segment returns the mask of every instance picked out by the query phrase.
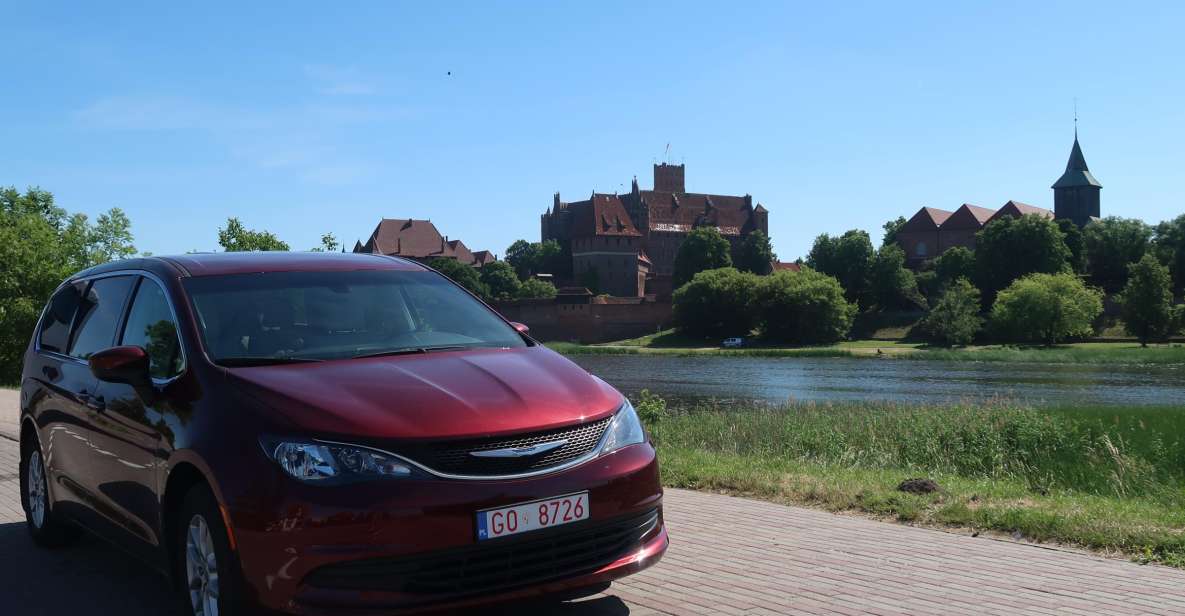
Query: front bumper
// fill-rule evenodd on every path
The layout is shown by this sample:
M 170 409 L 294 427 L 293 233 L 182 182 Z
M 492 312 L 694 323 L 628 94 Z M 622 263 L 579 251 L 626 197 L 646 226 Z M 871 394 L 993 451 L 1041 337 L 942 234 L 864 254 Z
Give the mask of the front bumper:
M 435 609 L 547 594 L 598 584 L 622 577 L 657 562 L 669 543 L 661 513 L 661 492 L 654 450 L 649 444 L 631 446 L 562 472 L 523 479 L 491 481 L 435 480 L 388 481 L 337 487 L 304 485 L 269 467 L 270 478 L 257 477 L 248 490 L 226 500 L 246 583 L 263 607 L 295 614 L 362 614 Z M 476 541 L 476 511 L 583 490 L 589 491 L 590 519 L 579 523 L 482 542 Z M 626 524 L 637 521 L 633 531 L 615 535 L 617 543 L 603 539 L 587 539 L 591 551 L 583 561 L 570 551 L 559 553 L 565 538 L 586 537 L 598 530 Z M 470 565 L 484 558 L 518 562 L 524 576 L 490 576 Z M 436 562 L 440 585 L 409 579 L 407 563 Z M 533 552 L 570 567 L 540 568 L 529 563 Z

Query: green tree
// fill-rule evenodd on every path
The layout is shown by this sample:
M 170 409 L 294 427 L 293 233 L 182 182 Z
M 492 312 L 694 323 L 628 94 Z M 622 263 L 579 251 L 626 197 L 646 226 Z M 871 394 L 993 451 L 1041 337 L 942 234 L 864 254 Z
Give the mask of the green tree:
M 1087 265 L 1085 241 L 1082 230 L 1070 219 L 1062 218 L 1055 221 L 1063 234 L 1063 240 L 1070 253 L 1069 264 L 1072 270 L 1079 275 L 1087 272 Z
M 1159 223 L 1154 229 L 1153 250 L 1160 261 L 1168 266 L 1173 279 L 1173 290 L 1178 293 L 1185 291 L 1185 214 L 1170 220 Z
M 443 258 L 435 258 L 428 262 L 428 266 L 436 270 L 479 297 L 484 299 L 489 297 L 489 290 L 481 280 L 478 270 L 455 259 Z
M 310 250 L 312 252 L 336 252 L 341 246 L 341 245 L 332 233 L 324 233 L 321 238 L 321 245 Z
M 739 248 L 736 266 L 739 270 L 751 272 L 760 275 L 768 275 L 772 269 L 772 263 L 776 258 L 773 252 L 771 243 L 767 235 L 760 230 L 755 230 L 744 239 Z
M 1152 228 L 1140 220 L 1116 217 L 1112 216 L 1091 222 L 1082 230 L 1089 276 L 1092 283 L 1112 292 L 1122 289 L 1127 279 L 1129 265 L 1138 262 L 1149 249 L 1153 232 Z
M 756 321 L 764 337 L 774 341 L 800 344 L 809 343 L 828 343 L 840 340 L 848 335 L 858 309 L 856 304 L 845 299 L 844 289 L 834 277 L 813 270 L 808 267 L 798 271 L 779 271 L 760 279 L 753 302 Z
M 934 307 L 920 323 L 921 328 L 931 340 L 948 346 L 970 344 L 983 325 L 983 319 L 980 315 L 980 292 L 965 278 L 958 278 L 947 286 L 941 297 Z
M 702 338 L 734 336 L 747 336 L 753 328 L 752 299 L 757 286 L 758 277 L 750 272 L 742 272 L 730 267 L 699 271 L 691 281 L 677 289 L 673 296 L 673 318 L 678 328 L 687 335 Z
M 905 254 L 903 249 L 895 244 L 888 244 L 881 247 L 875 255 L 870 271 L 870 289 L 873 300 L 882 310 L 926 308 L 926 301 L 919 291 L 915 275 L 905 267 Z
M 945 287 L 960 278 L 973 279 L 975 275 L 975 253 L 965 247 L 957 246 L 946 250 L 934 260 L 933 265 L 937 284 L 940 289 Z
M 518 293 L 518 297 L 522 299 L 553 299 L 557 294 L 557 288 L 550 282 L 534 278 L 529 278 L 521 284 Z
M 520 239 L 512 243 L 505 251 L 504 261 L 514 269 L 520 280 L 527 280 L 537 271 L 539 258 L 539 244 L 527 242 L 526 240 Z
M 1092 333 L 1092 322 L 1102 311 L 1102 293 L 1085 285 L 1079 277 L 1068 272 L 1053 274 L 1031 274 L 1016 280 L 999 293 L 991 312 L 991 324 L 998 337 L 1014 341 L 1037 341 L 1050 346 L 1069 337 L 1085 336 Z
M 226 252 L 253 251 L 289 251 L 290 247 L 270 232 L 252 230 L 245 228 L 236 216 L 227 219 L 226 227 L 218 229 L 218 242 Z
M 1053 220 L 1034 214 L 1030 214 L 1018 218 L 1004 217 L 988 224 L 978 234 L 975 254 L 976 282 L 986 301 L 992 301 L 997 293 L 1017 279 L 1031 273 L 1054 273 L 1067 271 L 1069 267 L 1070 252 L 1063 239 L 1064 235 Z
M 1136 263 L 1130 265 L 1126 284 L 1118 299 L 1122 307 L 1122 316 L 1128 333 L 1137 337 L 1144 347 L 1150 340 L 1161 340 L 1169 336 L 1175 328 L 1176 311 L 1172 304 L 1171 277 L 1168 269 L 1150 254 L 1146 254 Z
M 868 234 L 860 230 L 849 230 L 841 236 L 834 238 L 825 233 L 817 237 L 806 260 L 807 265 L 817 271 L 837 279 L 849 301 L 857 303 L 861 308 L 867 308 L 871 302 L 869 291 L 872 265 L 875 258 L 875 253 Z
M 704 227 L 693 229 L 679 246 L 674 262 L 673 283 L 676 289 L 690 281 L 695 274 L 704 271 L 732 266 L 729 242 L 725 239 L 715 227 Z
M 52 193 L 36 188 L 29 188 L 23 194 L 11 187 L 0 189 L 0 383 L 14 384 L 18 381 L 22 364 L 21 358 L 31 338 L 41 309 L 60 282 L 78 271 L 112 259 L 135 255 L 128 219 L 120 210 L 113 209 L 99 217 L 99 224 L 91 226 L 84 214 L 71 214 L 55 204 Z
M 884 233 L 882 246 L 894 245 L 897 244 L 897 238 L 898 234 L 908 221 L 904 217 L 900 216 L 898 218 L 886 222 L 883 226 Z
M 520 292 L 521 283 L 512 266 L 504 261 L 496 261 L 483 266 L 480 271 L 481 281 L 488 290 L 489 298 L 495 300 L 507 300 L 516 298 Z

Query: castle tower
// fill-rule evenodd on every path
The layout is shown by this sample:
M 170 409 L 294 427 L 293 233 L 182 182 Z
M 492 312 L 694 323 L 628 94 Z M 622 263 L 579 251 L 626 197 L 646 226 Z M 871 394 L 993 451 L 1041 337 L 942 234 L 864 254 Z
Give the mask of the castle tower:
M 1075 129 L 1075 137 L 1071 153 L 1064 173 L 1052 186 L 1054 193 L 1054 210 L 1056 219 L 1070 219 L 1079 227 L 1085 226 L 1090 220 L 1101 217 L 1100 192 L 1102 186 L 1091 173 L 1084 158 Z

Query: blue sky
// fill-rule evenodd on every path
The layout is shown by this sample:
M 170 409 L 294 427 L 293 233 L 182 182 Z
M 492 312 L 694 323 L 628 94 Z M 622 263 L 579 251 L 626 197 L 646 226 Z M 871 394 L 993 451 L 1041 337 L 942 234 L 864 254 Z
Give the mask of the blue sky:
M 651 166 L 671 143 L 670 161 L 686 163 L 689 191 L 752 195 L 768 207 L 775 250 L 787 261 L 806 254 L 816 234 L 864 227 L 879 239 L 882 222 L 925 205 L 953 209 L 965 201 L 994 208 L 1011 198 L 1051 208 L 1051 185 L 1065 165 L 1072 141 L 1074 99 L 1078 100 L 1081 140 L 1089 165 L 1103 185 L 1103 213 L 1158 221 L 1185 212 L 1185 37 L 1185 4 L 1077 2 L 791 3 L 284 3 L 118 4 L 0 3 L 5 41 L 0 66 L 7 87 L 0 99 L 0 185 L 39 185 L 54 192 L 63 207 L 93 215 L 117 205 L 132 218 L 137 248 L 160 254 L 217 248 L 216 229 L 233 215 L 304 250 L 329 231 L 352 245 L 384 217 L 431 218 L 446 235 L 500 254 L 515 238 L 539 239 L 538 218 L 559 190 L 565 200 L 584 199 L 592 191 L 627 190 L 631 176 L 650 186 Z

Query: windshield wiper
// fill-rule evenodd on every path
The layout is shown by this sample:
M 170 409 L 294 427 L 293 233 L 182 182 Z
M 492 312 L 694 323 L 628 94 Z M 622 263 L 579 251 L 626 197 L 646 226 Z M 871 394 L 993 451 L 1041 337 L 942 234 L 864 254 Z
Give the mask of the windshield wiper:
M 354 355 L 353 359 L 403 355 L 428 353 L 438 351 L 456 350 L 470 348 L 468 345 L 452 345 L 450 346 L 442 346 L 412 347 L 400 349 Z
M 242 356 L 241 356 L 239 357 L 233 357 L 223 358 L 216 360 L 217 364 L 227 367 L 242 367 L 286 364 L 320 362 L 325 360 L 313 358 L 291 357 Z

